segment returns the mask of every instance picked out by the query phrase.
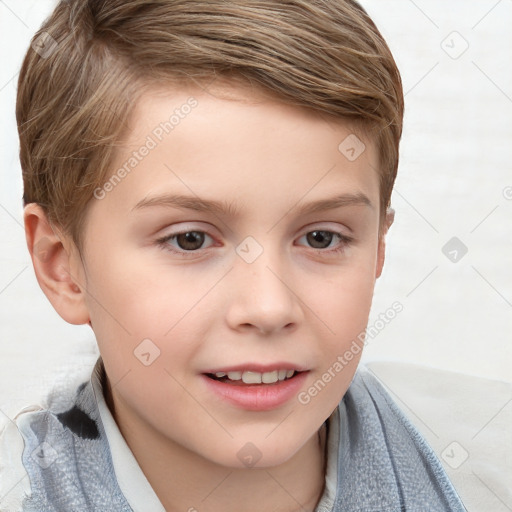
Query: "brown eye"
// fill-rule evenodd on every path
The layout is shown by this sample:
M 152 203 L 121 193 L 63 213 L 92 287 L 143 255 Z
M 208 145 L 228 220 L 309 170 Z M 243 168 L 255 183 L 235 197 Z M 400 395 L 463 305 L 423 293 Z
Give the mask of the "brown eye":
M 205 239 L 205 233 L 196 231 L 190 231 L 188 232 L 179 234 L 175 236 L 177 244 L 181 249 L 189 251 L 200 249 L 204 243 Z
M 335 235 L 336 234 L 328 231 L 317 230 L 319 231 L 313 231 L 307 234 L 306 237 L 308 243 L 312 247 L 318 249 L 324 249 L 329 247 Z
M 157 246 L 170 252 L 177 254 L 184 255 L 188 253 L 198 252 L 200 250 L 206 249 L 210 247 L 215 243 L 211 236 L 204 232 L 200 231 L 184 231 L 184 232 L 172 234 L 156 240 Z

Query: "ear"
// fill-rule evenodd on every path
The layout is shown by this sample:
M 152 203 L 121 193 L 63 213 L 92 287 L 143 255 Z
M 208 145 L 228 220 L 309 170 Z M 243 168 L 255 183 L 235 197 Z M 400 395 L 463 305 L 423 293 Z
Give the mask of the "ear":
M 387 208 L 386 215 L 385 224 L 382 231 L 379 235 L 378 250 L 377 259 L 376 274 L 376 278 L 379 278 L 381 276 L 384 264 L 385 258 L 385 253 L 386 245 L 385 241 L 387 233 L 390 227 L 394 223 L 395 211 L 391 208 Z
M 51 226 L 43 209 L 37 203 L 31 203 L 24 208 L 24 221 L 27 246 L 30 253 L 36 277 L 41 288 L 59 315 L 67 322 L 76 325 L 89 323 L 89 316 L 85 300 L 85 289 L 78 281 L 84 277 L 83 266 L 77 250 L 72 242 L 61 234 L 57 234 Z

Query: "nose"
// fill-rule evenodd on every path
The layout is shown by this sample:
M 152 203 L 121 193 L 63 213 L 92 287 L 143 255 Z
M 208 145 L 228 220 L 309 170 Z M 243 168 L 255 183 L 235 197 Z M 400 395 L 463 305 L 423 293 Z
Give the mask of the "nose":
M 282 264 L 279 257 L 270 258 L 262 256 L 252 263 L 247 263 L 241 259 L 236 262 L 234 271 L 230 273 L 231 285 L 231 290 L 226 320 L 230 328 L 239 331 L 253 331 L 263 334 L 277 333 L 281 331 L 292 331 L 296 329 L 303 317 L 301 302 L 294 288 L 294 284 L 291 280 L 289 271 L 283 271 L 286 266 Z

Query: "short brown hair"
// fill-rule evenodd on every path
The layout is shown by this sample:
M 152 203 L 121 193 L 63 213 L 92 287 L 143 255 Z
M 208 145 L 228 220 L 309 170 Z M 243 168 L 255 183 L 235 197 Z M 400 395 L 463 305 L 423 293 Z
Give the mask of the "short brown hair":
M 207 83 L 219 75 L 252 84 L 290 104 L 311 109 L 321 114 L 353 121 L 372 132 L 379 154 L 381 221 L 388 206 L 397 170 L 403 115 L 403 91 L 399 72 L 387 44 L 363 8 L 354 0 L 197 0 L 62 0 L 34 37 L 23 62 L 19 77 L 16 112 L 20 141 L 20 155 L 24 184 L 23 204 L 38 203 L 43 207 L 51 221 L 72 237 L 79 251 L 82 245 L 81 235 L 86 209 L 95 189 L 106 181 L 126 124 L 140 95 L 152 84 Z M 42 40 L 44 51 L 36 51 Z

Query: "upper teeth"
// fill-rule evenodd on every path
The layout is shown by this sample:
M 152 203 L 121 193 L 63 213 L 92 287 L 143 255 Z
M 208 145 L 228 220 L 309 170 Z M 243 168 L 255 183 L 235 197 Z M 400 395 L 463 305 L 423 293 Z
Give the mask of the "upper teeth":
M 292 377 L 295 372 L 294 370 L 274 370 L 276 371 L 262 373 L 250 371 L 246 371 L 242 372 L 238 371 L 228 372 L 218 372 L 214 375 L 219 378 L 227 376 L 230 380 L 241 380 L 245 383 L 250 384 L 269 383 L 273 383 Z

